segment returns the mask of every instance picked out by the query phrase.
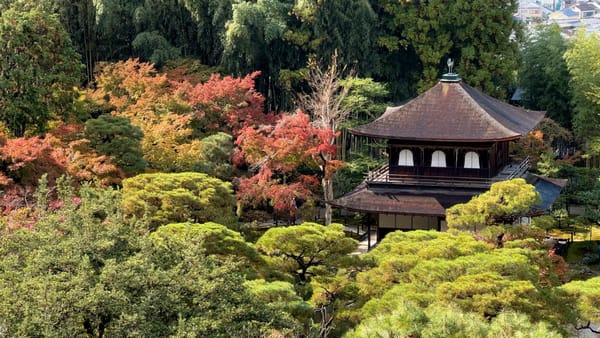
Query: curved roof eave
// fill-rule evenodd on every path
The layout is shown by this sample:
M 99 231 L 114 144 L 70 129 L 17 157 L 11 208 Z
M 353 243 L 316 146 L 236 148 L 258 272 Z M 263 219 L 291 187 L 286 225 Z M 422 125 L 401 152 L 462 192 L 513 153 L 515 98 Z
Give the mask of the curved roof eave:
M 460 139 L 429 138 L 419 138 L 401 137 L 389 135 L 375 135 L 354 130 L 353 128 L 347 130 L 353 135 L 362 136 L 375 138 L 390 139 L 398 140 L 415 141 L 422 141 L 445 142 L 462 142 L 466 143 L 479 142 L 496 142 L 517 140 L 523 136 L 521 135 L 517 135 L 510 137 L 501 138 L 481 139 L 468 139 L 464 138 Z

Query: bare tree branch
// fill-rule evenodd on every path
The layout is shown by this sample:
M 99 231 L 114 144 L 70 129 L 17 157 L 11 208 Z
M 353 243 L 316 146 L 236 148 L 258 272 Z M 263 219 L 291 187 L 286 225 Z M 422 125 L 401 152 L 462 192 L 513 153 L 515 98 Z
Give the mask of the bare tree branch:
M 324 129 L 328 128 L 335 132 L 338 131 L 339 125 L 346 120 L 350 112 L 350 107 L 342 103 L 347 96 L 350 90 L 350 86 L 342 86 L 342 80 L 344 76 L 351 77 L 355 74 L 354 70 L 347 70 L 345 66 L 339 66 L 338 61 L 337 49 L 332 56 L 331 64 L 327 67 L 324 67 L 313 59 L 309 61 L 308 69 L 307 81 L 311 91 L 307 93 L 300 94 L 298 98 L 302 110 L 312 116 L 313 124 L 315 127 Z M 321 179 L 322 183 L 324 201 L 327 202 L 333 199 L 333 181 L 326 171 L 326 167 L 329 161 L 334 160 L 330 154 L 321 154 L 323 175 Z M 325 204 L 325 225 L 331 224 L 332 212 L 331 205 Z M 329 144 L 334 145 L 336 142 L 336 137 L 334 136 L 329 140 Z
M 325 68 L 312 58 L 309 62 L 307 81 L 311 91 L 312 92 L 300 94 L 298 99 L 301 107 L 305 112 L 311 115 L 316 126 L 323 128 L 330 128 L 336 132 L 341 123 L 346 119 L 350 112 L 350 107 L 342 105 L 350 90 L 349 86 L 342 86 L 341 82 L 344 77 L 352 77 L 355 73 L 354 69 L 349 70 L 345 67 L 338 64 L 337 49 L 332 56 L 331 64 Z

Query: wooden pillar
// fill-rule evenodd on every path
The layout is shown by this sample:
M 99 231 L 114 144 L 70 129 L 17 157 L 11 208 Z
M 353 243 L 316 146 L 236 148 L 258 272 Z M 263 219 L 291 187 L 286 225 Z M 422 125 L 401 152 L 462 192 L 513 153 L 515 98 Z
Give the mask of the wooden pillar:
M 371 247 L 371 224 L 372 223 L 368 222 L 367 227 L 367 243 L 368 251 L 370 251 Z
M 459 171 L 458 158 L 459 150 L 458 148 L 454 148 L 454 156 L 455 160 L 454 169 L 454 174 L 456 177 Z
M 491 177 L 495 175 L 497 168 L 496 159 L 496 155 L 497 143 L 494 143 L 492 147 L 488 150 L 488 177 Z
M 379 242 L 380 238 L 379 240 L 379 231 L 376 231 L 376 242 Z M 376 221 L 376 224 L 378 230 L 379 228 L 379 214 Z M 370 237 L 370 234 L 369 235 Z
M 424 147 L 420 147 L 420 155 L 419 172 L 418 170 L 417 175 L 423 175 L 423 168 L 425 165 L 425 149 Z

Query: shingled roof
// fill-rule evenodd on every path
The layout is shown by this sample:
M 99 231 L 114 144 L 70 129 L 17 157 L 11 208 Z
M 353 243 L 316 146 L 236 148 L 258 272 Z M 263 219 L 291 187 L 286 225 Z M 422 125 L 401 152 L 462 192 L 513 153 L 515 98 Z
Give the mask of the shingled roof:
M 402 186 L 370 185 L 364 182 L 350 192 L 328 203 L 333 206 L 346 209 L 351 211 L 381 213 L 445 217 L 445 210 L 454 205 L 467 202 L 476 195 L 483 193 L 486 189 L 472 189 L 416 187 Z M 566 184 L 566 180 L 549 178 L 531 174 L 526 174 L 526 181 L 534 186 L 541 197 L 541 202 L 525 214 L 532 215 L 539 215 L 550 209 L 552 205 Z
M 464 203 L 468 201 L 475 195 L 484 191 L 442 189 L 438 190 L 425 190 L 412 188 L 406 189 L 378 187 L 373 187 L 363 183 L 354 190 L 345 195 L 330 202 L 332 206 L 346 209 L 351 211 L 414 215 L 431 216 L 445 217 L 445 209 L 459 203 Z
M 472 142 L 498 141 L 518 139 L 533 129 L 546 114 L 542 111 L 530 111 L 514 106 L 491 97 L 460 81 L 446 81 L 442 80 L 432 88 L 401 106 L 395 107 L 388 107 L 383 115 L 371 123 L 350 129 L 352 134 L 389 139 L 443 141 Z

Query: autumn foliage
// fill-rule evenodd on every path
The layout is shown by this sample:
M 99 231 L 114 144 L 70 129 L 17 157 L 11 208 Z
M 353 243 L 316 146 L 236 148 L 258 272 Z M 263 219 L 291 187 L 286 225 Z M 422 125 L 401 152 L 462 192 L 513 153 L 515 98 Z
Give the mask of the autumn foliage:
M 25 219 L 28 215 L 28 211 L 19 211 L 18 209 L 28 205 L 32 199 L 30 198 L 35 190 L 35 185 L 42 175 L 47 174 L 53 180 L 64 172 L 66 163 L 66 154 L 58 139 L 50 135 L 43 138 L 39 137 L 6 138 L 2 133 L 0 137 L 0 188 L 2 192 L 0 200 L 0 209 L 4 215 L 14 214 L 19 219 Z
M 273 114 L 264 114 L 264 97 L 254 89 L 254 80 L 261 72 L 254 72 L 242 78 L 236 78 L 229 76 L 222 77 L 218 74 L 213 74 L 207 82 L 192 86 L 188 83 L 180 83 L 180 89 L 186 89 L 188 99 L 193 108 L 193 113 L 198 127 L 202 133 L 211 133 L 222 131 L 229 133 L 236 137 L 244 126 L 253 126 L 274 121 Z
M 118 116 L 130 118 L 132 124 L 141 128 L 144 136 L 140 142 L 145 159 L 150 169 L 166 172 L 179 172 L 193 170 L 201 166 L 201 139 L 223 131 L 236 137 L 244 126 L 261 124 L 273 120 L 273 115 L 264 113 L 264 97 L 254 89 L 254 79 L 259 73 L 254 73 L 241 78 L 213 74 L 206 82 L 193 84 L 189 82 L 172 80 L 157 71 L 152 64 L 130 59 L 105 66 L 98 76 L 96 89 L 89 92 L 89 97 L 98 105 Z
M 247 164 L 254 175 L 240 180 L 238 192 L 238 198 L 243 206 L 259 207 L 269 203 L 276 213 L 293 217 L 298 199 L 304 201 L 316 199 L 319 186 L 319 180 L 324 174 L 331 175 L 343 164 L 338 160 L 325 161 L 325 158 L 335 158 L 337 148 L 328 141 L 336 134 L 330 129 L 317 128 L 311 124 L 309 116 L 299 110 L 295 114 L 284 115 L 274 124 L 243 128 L 235 144 L 240 148 L 234 157 L 236 164 Z
M 1 135 L 0 142 L 0 158 L 2 171 L 0 174 L 0 183 L 4 185 L 8 185 L 12 183 L 30 185 L 34 185 L 42 174 L 47 173 L 55 177 L 64 170 L 65 160 L 64 154 L 60 148 L 56 148 L 54 143 L 55 139 L 50 136 L 45 138 L 35 137 L 23 137 L 8 139 Z
M 111 156 L 100 154 L 90 146 L 90 140 L 83 138 L 85 128 L 83 124 L 61 124 L 52 130 L 51 134 L 55 139 L 61 141 L 54 146 L 63 148 L 66 158 L 65 168 L 64 172 L 72 177 L 77 181 L 92 181 L 100 186 L 107 186 L 119 184 L 125 176 L 125 172 L 115 164 Z
M 231 161 L 239 168 L 249 168 L 252 175 L 236 181 L 241 206 L 261 207 L 271 206 L 277 214 L 293 217 L 300 202 L 317 200 L 322 179 L 330 179 L 342 163 L 336 159 L 336 146 L 331 144 L 336 135 L 331 129 L 313 126 L 308 115 L 301 112 L 277 115 L 264 112 L 264 97 L 254 89 L 254 82 L 258 72 L 239 78 L 214 74 L 204 83 L 191 83 L 181 79 L 173 80 L 156 70 L 152 64 L 131 59 L 105 65 L 97 74 L 95 86 L 86 93 L 89 112 L 101 115 L 85 123 L 60 124 L 44 137 L 7 139 L 3 137 L 0 141 L 0 185 L 19 187 L 20 195 L 32 193 L 32 188 L 42 174 L 48 173 L 50 181 L 62 174 L 69 174 L 77 181 L 92 181 L 102 186 L 121 184 L 122 179 L 140 171 L 129 168 L 131 163 L 126 157 L 130 152 L 122 152 L 115 146 L 118 138 L 120 145 L 136 133 L 117 132 L 114 128 L 127 125 L 125 118 L 141 131 L 140 148 L 149 172 L 175 172 L 198 171 L 214 174 L 206 163 L 218 155 L 220 161 Z M 231 152 L 231 148 L 222 143 L 231 134 L 238 150 L 228 156 L 223 151 Z M 115 118 L 109 119 L 104 114 L 110 113 Z M 99 124 L 105 120 L 116 122 Z

